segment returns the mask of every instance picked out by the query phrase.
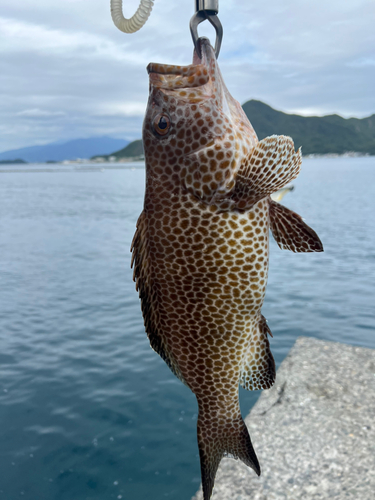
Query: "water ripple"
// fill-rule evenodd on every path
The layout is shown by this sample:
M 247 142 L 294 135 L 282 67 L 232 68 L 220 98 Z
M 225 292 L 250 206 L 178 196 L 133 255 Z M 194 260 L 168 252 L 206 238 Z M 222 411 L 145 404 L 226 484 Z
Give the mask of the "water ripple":
M 199 469 L 196 441 L 197 404 L 193 395 L 170 372 L 164 363 L 150 348 L 144 329 L 139 302 L 132 280 L 129 249 L 137 218 L 143 206 L 144 169 L 135 169 L 78 172 L 64 168 L 64 173 L 36 172 L 28 174 L 2 171 L 0 189 L 0 281 L 0 343 L 0 393 L 1 415 L 0 462 L 2 477 L 0 489 L 4 499 L 93 500 L 121 497 L 134 500 L 172 498 L 189 499 L 197 489 Z M 375 180 L 374 159 L 306 160 L 295 190 L 285 200 L 286 205 L 306 218 L 323 240 L 325 254 L 294 254 L 280 251 L 275 242 L 271 240 L 270 276 L 264 311 L 274 336 L 271 342 L 277 365 L 282 361 L 298 336 L 303 335 L 375 348 L 374 324 L 375 236 L 369 229 L 375 207 L 372 191 Z M 240 390 L 242 410 L 247 413 L 260 394 Z

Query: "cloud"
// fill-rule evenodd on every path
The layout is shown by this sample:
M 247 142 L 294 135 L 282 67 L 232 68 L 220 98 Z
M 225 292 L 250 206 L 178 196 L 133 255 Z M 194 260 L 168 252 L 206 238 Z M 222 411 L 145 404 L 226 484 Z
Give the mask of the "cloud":
M 115 28 L 110 17 L 109 0 L 66 0 L 62 2 L 39 0 L 24 0 L 20 3 L 0 0 L 0 98 L 0 108 L 3 124 L 0 128 L 0 151 L 39 143 L 102 134 L 131 139 L 140 137 L 143 115 L 148 95 L 148 78 L 145 68 L 150 61 L 177 64 L 190 64 L 193 47 L 188 26 L 193 6 L 192 0 L 181 1 L 157 0 L 146 26 L 133 35 L 125 35 Z M 374 0 L 283 0 L 268 0 L 265 6 L 264 1 L 221 0 L 219 16 L 224 28 L 224 37 L 219 62 L 227 85 L 233 96 L 242 103 L 250 98 L 259 99 L 282 111 L 318 114 L 338 113 L 346 116 L 365 116 L 375 113 L 375 95 L 373 89 L 375 78 L 375 32 L 374 28 L 375 4 Z M 124 4 L 124 14 L 129 17 L 134 13 L 139 0 L 127 0 Z M 208 23 L 201 23 L 198 34 L 214 38 L 214 31 Z
M 375 58 L 373 57 L 360 57 L 359 59 L 349 62 L 348 65 L 350 67 L 356 68 L 367 67 L 375 66 Z
M 33 109 L 27 109 L 16 113 L 17 116 L 22 116 L 32 118 L 45 118 L 61 116 L 65 116 L 66 114 L 65 112 L 61 111 L 51 111 L 35 108 Z
M 7 40 L 9 43 L 0 45 L 0 52 L 7 53 L 31 53 L 48 56 L 56 56 L 60 58 L 68 58 L 73 56 L 79 59 L 111 59 L 118 62 L 143 65 L 147 64 L 147 59 L 143 60 L 141 55 L 128 50 L 129 44 L 118 45 L 104 37 L 83 32 L 70 32 L 48 28 L 44 26 L 7 18 L 0 17 L 0 37 Z
M 146 102 L 123 102 L 119 101 L 117 102 L 108 102 L 100 106 L 97 111 L 97 116 L 118 116 L 129 117 L 138 116 L 143 117 L 145 113 L 146 109 Z

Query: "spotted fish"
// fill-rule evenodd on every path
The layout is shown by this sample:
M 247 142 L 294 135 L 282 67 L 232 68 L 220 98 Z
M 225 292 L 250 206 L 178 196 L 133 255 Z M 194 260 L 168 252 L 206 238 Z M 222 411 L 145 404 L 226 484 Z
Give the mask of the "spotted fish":
M 275 364 L 270 349 L 268 337 L 271 332 L 261 312 L 267 281 L 269 254 L 269 228 L 280 247 L 297 252 L 318 252 L 324 250 L 315 232 L 305 224 L 300 216 L 272 200 L 270 195 L 283 187 L 299 174 L 301 163 L 301 150 L 295 152 L 292 138 L 274 135 L 260 141 L 238 102 L 232 98 L 225 85 L 216 60 L 214 51 L 207 39 L 200 39 L 202 58 L 194 53 L 192 66 L 149 64 L 150 93 L 143 129 L 143 137 L 146 165 L 146 189 L 143 210 L 139 218 L 132 246 L 132 262 L 136 287 L 139 292 L 146 331 L 152 347 L 164 360 L 175 375 L 196 394 L 199 409 L 197 429 L 204 500 L 211 498 L 216 471 L 223 456 L 239 458 L 259 475 L 260 467 L 239 408 L 238 384 L 249 390 L 268 389 L 275 381 Z

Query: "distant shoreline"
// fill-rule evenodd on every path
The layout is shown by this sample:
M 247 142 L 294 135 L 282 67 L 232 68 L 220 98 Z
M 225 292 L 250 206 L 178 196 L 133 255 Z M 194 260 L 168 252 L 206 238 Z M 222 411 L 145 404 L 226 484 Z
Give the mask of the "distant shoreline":
M 316 154 L 312 154 L 302 155 L 304 159 L 309 158 L 353 158 L 366 157 L 375 156 L 368 153 L 363 153 L 355 152 L 349 151 L 351 152 L 346 152 L 342 154 L 334 153 Z
M 22 162 L 11 160 L 7 161 L 3 159 L 0 163 L 0 165 L 14 165 L 16 164 L 24 166 L 29 165 L 49 165 L 51 168 L 51 165 L 71 165 L 90 164 L 88 165 L 108 164 L 112 165 L 121 164 L 141 162 L 145 161 L 144 157 L 138 157 L 131 158 L 122 158 L 114 160 L 96 159 L 97 160 L 87 159 L 66 160 L 59 162 L 50 162 L 52 161 L 44 162 Z M 375 156 L 368 153 L 348 152 L 341 154 L 334 153 L 318 154 L 311 154 L 303 155 L 303 159 L 324 158 L 355 158 Z

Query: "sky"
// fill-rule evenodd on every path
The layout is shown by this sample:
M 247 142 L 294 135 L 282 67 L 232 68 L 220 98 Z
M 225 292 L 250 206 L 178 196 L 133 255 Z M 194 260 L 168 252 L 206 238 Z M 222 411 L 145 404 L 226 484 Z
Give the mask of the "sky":
M 0 1 L 0 151 L 50 142 L 102 135 L 133 140 L 141 137 L 142 122 L 148 96 L 147 63 L 152 62 L 187 65 L 191 63 L 193 48 L 188 22 L 194 11 L 195 0 L 155 0 L 154 8 L 146 25 L 136 34 L 124 34 L 115 27 L 111 18 L 109 0 L 23 0 L 19 2 Z M 219 17 L 225 31 L 219 62 L 227 86 L 234 98 L 243 103 L 250 99 L 260 100 L 281 111 L 306 115 L 322 115 L 336 113 L 346 117 L 363 117 L 375 114 L 375 0 L 219 0 Z M 124 17 L 130 17 L 136 9 L 140 0 L 123 0 Z M 214 42 L 215 33 L 209 23 L 200 24 L 199 34 L 207 36 Z

